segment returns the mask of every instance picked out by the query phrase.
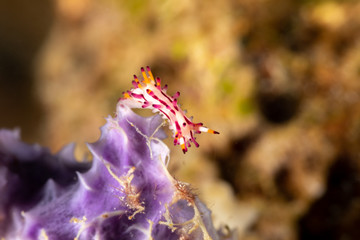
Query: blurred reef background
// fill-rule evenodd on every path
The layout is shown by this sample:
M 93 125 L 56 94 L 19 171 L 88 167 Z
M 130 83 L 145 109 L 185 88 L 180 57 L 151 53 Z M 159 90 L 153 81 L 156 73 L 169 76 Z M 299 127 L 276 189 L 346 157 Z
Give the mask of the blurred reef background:
M 190 148 L 188 153 L 183 155 L 180 148 L 171 146 L 171 172 L 179 180 L 190 182 L 201 199 L 212 209 L 215 226 L 225 225 L 237 229 L 240 240 L 263 240 L 360 239 L 360 2 L 353 0 L 293 0 L 215 0 L 211 1 L 137 0 L 128 1 L 114 0 L 32 0 L 2 0 L 0 7 L 0 128 L 21 128 L 23 139 L 28 142 L 43 144 L 57 153 L 66 143 L 77 142 L 76 157 L 81 160 L 85 154 L 85 142 L 94 142 L 100 137 L 99 127 L 105 123 L 105 117 L 114 113 L 117 100 L 123 92 L 131 88 L 132 75 L 140 73 L 140 67 L 150 65 L 153 73 L 169 85 L 169 93 L 182 92 L 179 101 L 194 120 L 220 132 L 217 136 L 203 134 L 198 137 L 200 149 Z

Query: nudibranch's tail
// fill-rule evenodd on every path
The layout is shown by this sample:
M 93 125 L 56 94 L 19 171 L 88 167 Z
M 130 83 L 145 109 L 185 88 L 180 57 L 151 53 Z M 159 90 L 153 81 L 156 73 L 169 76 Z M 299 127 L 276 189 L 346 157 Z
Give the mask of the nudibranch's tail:
M 190 142 L 193 142 L 197 148 L 199 145 L 195 139 L 194 134 L 198 134 L 204 132 L 215 134 L 220 134 L 217 131 L 204 127 L 202 123 L 193 123 L 185 114 L 178 104 L 177 99 L 181 93 L 177 92 L 171 97 L 166 93 L 167 85 L 161 88 L 161 81 L 159 77 L 154 78 L 150 68 L 147 65 L 146 72 L 144 68 L 140 68 L 144 80 L 139 80 L 135 74 L 132 82 L 133 88 L 128 91 L 123 93 L 123 97 L 118 100 L 132 108 L 145 108 L 150 109 L 154 112 L 159 112 L 163 118 L 167 119 L 169 123 L 169 127 L 173 132 L 175 145 L 180 145 L 184 153 L 187 153 L 187 148 L 191 146 Z
M 213 130 L 205 127 L 200 127 L 199 130 L 201 132 L 205 132 L 213 134 L 219 134 L 219 132 Z

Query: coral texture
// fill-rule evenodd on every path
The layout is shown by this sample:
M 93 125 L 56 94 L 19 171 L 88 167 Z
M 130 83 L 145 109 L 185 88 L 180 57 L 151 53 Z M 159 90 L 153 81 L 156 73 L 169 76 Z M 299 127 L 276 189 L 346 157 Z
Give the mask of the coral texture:
M 162 120 L 158 115 L 146 118 L 137 115 L 130 109 L 120 102 L 117 107 L 116 117 L 107 117 L 107 122 L 101 129 L 101 137 L 97 142 L 87 145 L 93 156 L 92 165 L 77 162 L 73 156 L 73 145 L 66 146 L 60 153 L 53 155 L 45 148 L 35 145 L 29 145 L 21 142 L 18 131 L 0 130 L 0 239 L 49 239 L 53 240 L 78 239 L 219 239 L 222 233 L 217 233 L 212 225 L 210 212 L 198 198 L 191 193 L 189 185 L 173 178 L 166 169 L 169 158 L 169 148 L 160 140 L 166 136 L 161 130 Z

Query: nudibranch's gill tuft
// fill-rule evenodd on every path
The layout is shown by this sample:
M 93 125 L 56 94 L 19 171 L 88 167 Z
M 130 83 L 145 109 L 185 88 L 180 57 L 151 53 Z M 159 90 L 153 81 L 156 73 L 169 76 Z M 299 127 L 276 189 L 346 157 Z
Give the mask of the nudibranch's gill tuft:
M 161 114 L 163 118 L 167 119 L 169 123 L 169 128 L 173 131 L 174 145 L 180 145 L 185 154 L 191 145 L 192 141 L 196 147 L 200 147 L 193 134 L 198 134 L 202 132 L 206 132 L 214 134 L 220 134 L 217 131 L 204 127 L 202 123 L 194 123 L 186 116 L 184 111 L 178 105 L 177 99 L 180 95 L 180 92 L 176 92 L 172 97 L 166 93 L 167 85 L 161 88 L 161 81 L 159 77 L 154 78 L 150 68 L 147 65 L 146 70 L 141 67 L 141 71 L 143 78 L 142 82 L 135 74 L 132 82 L 133 88 L 128 91 L 123 93 L 123 97 L 118 100 L 132 108 L 143 108 L 150 109 L 154 112 L 157 112 Z

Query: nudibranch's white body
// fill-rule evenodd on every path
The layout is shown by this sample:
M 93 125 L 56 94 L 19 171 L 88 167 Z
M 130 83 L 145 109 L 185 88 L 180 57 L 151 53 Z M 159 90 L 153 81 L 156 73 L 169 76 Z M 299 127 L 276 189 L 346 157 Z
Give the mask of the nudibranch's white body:
M 154 78 L 152 73 L 149 67 L 146 68 L 147 74 L 144 68 L 141 68 L 143 79 L 141 82 L 135 74 L 132 83 L 135 88 L 123 93 L 123 98 L 118 99 L 131 108 L 142 108 L 151 109 L 155 112 L 159 112 L 165 119 L 168 119 L 169 127 L 173 132 L 174 141 L 174 145 L 180 145 L 184 153 L 188 152 L 186 148 L 191 146 L 190 142 L 194 143 L 197 148 L 199 145 L 195 139 L 194 134 L 204 132 L 215 134 L 219 134 L 215 131 L 204 127 L 202 123 L 194 123 L 186 116 L 184 112 L 179 106 L 176 99 L 179 97 L 180 93 L 178 92 L 172 97 L 166 94 L 167 86 L 166 84 L 162 89 L 160 78 L 158 77 Z

